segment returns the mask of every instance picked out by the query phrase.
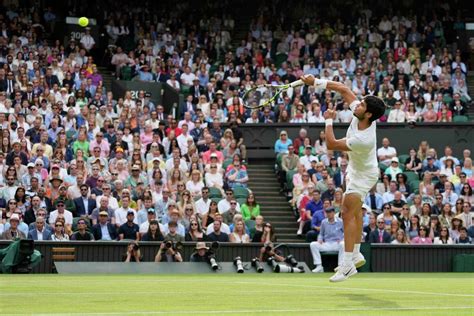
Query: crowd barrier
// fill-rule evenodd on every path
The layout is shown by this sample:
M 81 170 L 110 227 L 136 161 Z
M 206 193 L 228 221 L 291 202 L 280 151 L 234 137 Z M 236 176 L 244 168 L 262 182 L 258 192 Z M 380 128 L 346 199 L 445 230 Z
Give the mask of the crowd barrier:
M 474 255 L 474 245 L 418 245 L 362 244 L 361 250 L 368 262 L 362 271 L 383 272 L 448 272 L 453 271 L 453 263 L 456 255 Z M 75 262 L 118 262 L 123 261 L 128 242 L 88 242 L 84 241 L 66 242 L 40 241 L 35 243 L 35 248 L 40 251 L 43 256 L 41 263 L 33 269 L 33 273 L 49 273 L 53 272 L 52 248 L 61 247 L 75 247 Z M 232 262 L 236 256 L 240 256 L 243 261 L 249 261 L 258 255 L 261 244 L 238 244 L 222 243 L 218 251 L 217 257 L 220 262 Z M 292 253 L 297 260 L 306 263 L 309 267 L 313 267 L 309 244 L 305 243 L 289 244 L 281 249 L 286 253 Z M 140 242 L 140 247 L 144 262 L 152 262 L 159 248 L 160 242 Z M 332 254 L 323 256 L 323 264 L 328 272 L 336 264 L 336 256 Z M 183 254 L 184 261 L 188 261 L 196 243 L 184 243 Z M 0 241 L 0 249 L 9 245 L 9 241 Z

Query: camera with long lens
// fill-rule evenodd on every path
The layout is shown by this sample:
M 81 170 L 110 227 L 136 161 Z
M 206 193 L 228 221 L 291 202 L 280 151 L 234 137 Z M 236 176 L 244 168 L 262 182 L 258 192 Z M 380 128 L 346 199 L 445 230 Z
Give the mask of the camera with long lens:
M 305 272 L 303 267 L 302 266 L 298 267 L 288 266 L 289 265 L 283 263 L 281 264 L 276 261 L 274 257 L 270 257 L 266 260 L 268 264 L 273 267 L 273 271 L 276 273 L 303 273 Z
M 216 259 L 216 252 L 219 247 L 219 243 L 216 241 L 212 243 L 210 248 L 208 252 L 207 253 L 208 261 L 214 271 L 218 269 L 219 267 L 219 266 Z
M 269 243 L 266 243 L 264 247 L 265 247 L 265 252 L 267 253 L 272 251 L 273 249 L 273 244 L 271 242 L 267 242 Z
M 240 256 L 236 256 L 238 257 L 235 257 L 234 262 L 235 267 L 236 265 L 236 269 L 237 273 L 244 273 L 244 269 L 242 261 Z
M 172 249 L 175 251 L 181 251 L 183 248 L 184 247 L 182 243 L 180 242 L 173 243 L 171 240 L 169 240 L 165 242 L 165 250 Z
M 251 263 L 252 267 L 254 267 L 258 273 L 262 273 L 264 270 L 263 266 L 260 261 L 259 258 L 255 257 L 257 258 L 252 259 Z
M 139 245 L 135 243 L 133 245 L 133 249 L 134 251 L 138 251 L 139 249 Z
M 289 264 L 290 266 L 295 267 L 298 265 L 298 261 L 294 258 L 294 256 L 290 254 L 291 255 L 289 255 L 285 258 L 285 262 Z

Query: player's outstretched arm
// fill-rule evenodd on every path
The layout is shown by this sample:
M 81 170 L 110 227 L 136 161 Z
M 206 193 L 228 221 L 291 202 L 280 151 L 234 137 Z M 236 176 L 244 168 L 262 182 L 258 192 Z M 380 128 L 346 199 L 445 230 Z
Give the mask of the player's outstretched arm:
M 313 86 L 317 88 L 326 89 L 340 93 L 346 103 L 350 104 L 357 99 L 356 95 L 346 86 L 340 82 L 333 81 L 322 79 L 318 79 L 311 75 L 305 75 L 300 78 L 305 84 Z
M 333 124 L 333 121 L 336 117 L 336 111 L 328 109 L 324 114 L 325 122 L 325 127 L 326 141 L 327 149 L 331 150 L 340 151 L 351 151 L 351 150 L 348 146 L 346 140 L 346 138 L 339 139 L 339 140 L 335 137 L 332 124 Z

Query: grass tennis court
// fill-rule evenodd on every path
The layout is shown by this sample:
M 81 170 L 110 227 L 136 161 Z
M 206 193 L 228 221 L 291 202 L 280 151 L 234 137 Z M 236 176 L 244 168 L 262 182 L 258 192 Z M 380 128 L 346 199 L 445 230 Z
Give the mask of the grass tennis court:
M 0 280 L 0 315 L 25 314 L 63 315 L 67 314 L 90 315 L 187 315 L 192 314 L 203 315 L 370 315 L 474 315 L 474 275 L 465 273 L 409 274 L 389 274 L 373 273 L 359 274 L 345 282 L 334 284 L 328 282 L 329 273 L 316 275 L 312 274 L 283 274 L 261 275 L 250 274 L 200 275 L 87 275 L 78 276 L 56 275 L 1 275 Z

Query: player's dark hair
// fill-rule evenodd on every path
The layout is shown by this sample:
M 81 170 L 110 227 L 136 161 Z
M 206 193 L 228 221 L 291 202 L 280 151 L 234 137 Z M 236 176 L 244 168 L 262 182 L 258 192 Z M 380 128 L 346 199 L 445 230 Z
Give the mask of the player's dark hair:
M 372 113 L 372 115 L 368 121 L 372 122 L 378 119 L 384 115 L 385 111 L 385 104 L 381 98 L 373 96 L 366 96 L 364 99 L 367 108 L 366 112 Z

